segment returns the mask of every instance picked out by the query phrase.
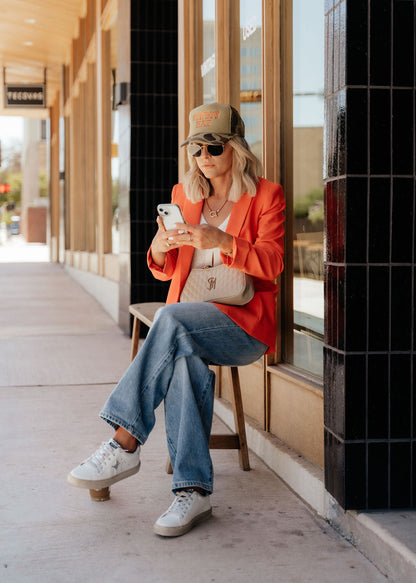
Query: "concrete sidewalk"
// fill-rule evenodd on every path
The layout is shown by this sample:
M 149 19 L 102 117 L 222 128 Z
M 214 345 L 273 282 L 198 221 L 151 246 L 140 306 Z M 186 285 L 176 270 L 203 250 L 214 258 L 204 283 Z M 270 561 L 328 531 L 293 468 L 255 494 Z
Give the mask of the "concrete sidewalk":
M 135 581 L 143 583 L 225 583 L 257 581 L 261 583 L 369 583 L 387 581 L 377 568 L 306 506 L 255 455 L 251 453 L 252 472 L 241 472 L 234 451 L 213 451 L 215 482 L 213 517 L 183 537 L 165 540 L 153 534 L 152 524 L 171 502 L 170 477 L 164 471 L 167 453 L 163 423 L 163 411 L 159 409 L 157 426 L 143 450 L 141 471 L 137 475 L 113 486 L 109 502 L 91 502 L 87 490 L 73 488 L 66 483 L 67 472 L 112 434 L 110 428 L 97 417 L 100 407 L 128 364 L 130 341 L 90 295 L 75 283 L 60 266 L 45 262 L 29 263 L 0 262 L 0 431 L 2 447 L 2 466 L 0 492 L 0 581 L 54 583 L 81 581 L 92 583 Z M 214 430 L 220 430 L 221 422 L 216 418 Z

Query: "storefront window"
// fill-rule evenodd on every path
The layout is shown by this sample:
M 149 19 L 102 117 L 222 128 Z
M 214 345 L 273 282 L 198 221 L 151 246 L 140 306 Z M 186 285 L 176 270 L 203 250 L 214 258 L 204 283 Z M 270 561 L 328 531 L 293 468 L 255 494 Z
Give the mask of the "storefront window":
M 261 42 L 262 32 L 261 28 L 262 18 L 262 0 L 240 0 L 240 102 L 241 114 L 244 120 L 246 128 L 246 138 L 253 152 L 262 160 L 262 59 Z
M 324 74 L 324 0 L 293 0 L 293 182 L 294 226 L 293 256 L 294 270 L 293 293 L 293 365 L 318 376 L 323 376 L 324 295 L 323 280 L 323 172 Z
M 114 254 L 119 254 L 120 244 L 119 219 L 119 155 L 118 151 L 119 139 L 119 113 L 117 109 L 116 98 L 116 86 L 119 81 L 118 76 L 117 64 L 118 56 L 118 39 L 116 26 L 111 27 L 111 67 L 112 71 L 111 80 L 111 98 L 112 102 L 111 113 L 111 198 L 112 212 L 111 235 L 111 252 Z
M 201 73 L 203 88 L 203 103 L 209 103 L 216 100 L 215 79 L 215 64 L 216 60 L 215 49 L 215 0 L 203 0 L 203 61 L 201 65 Z
M 111 166 L 112 188 L 112 253 L 119 254 L 119 241 L 120 237 L 119 228 L 119 169 L 118 144 L 118 138 L 119 132 L 118 128 L 119 114 L 117 110 L 112 110 L 112 131 L 111 154 Z

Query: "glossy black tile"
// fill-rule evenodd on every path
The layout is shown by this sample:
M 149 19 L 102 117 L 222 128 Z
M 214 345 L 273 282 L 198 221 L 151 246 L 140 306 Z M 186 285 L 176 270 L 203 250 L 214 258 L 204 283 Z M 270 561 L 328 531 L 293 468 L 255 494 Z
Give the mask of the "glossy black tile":
M 394 178 L 393 183 L 392 222 L 392 236 L 391 261 L 397 263 L 411 263 L 413 259 L 414 233 L 414 180 L 410 178 Z
M 394 354 L 390 356 L 390 438 L 394 439 L 403 438 L 411 439 L 411 395 L 412 391 L 411 384 L 412 379 L 411 374 L 411 355 L 402 355 Z
M 336 262 L 338 242 L 338 180 L 333 180 L 326 183 L 325 188 L 325 224 L 326 246 L 326 259 L 328 263 Z
M 334 37 L 333 33 L 334 23 L 333 10 L 326 15 L 325 20 L 325 54 L 327 55 L 327 59 L 325 65 L 325 85 L 324 87 L 326 96 L 331 95 L 334 91 Z
M 345 398 L 344 375 L 344 355 L 326 348 L 325 353 L 325 372 L 324 395 L 324 423 L 325 427 L 332 431 L 338 438 L 344 439 L 345 435 Z
M 411 413 L 412 415 L 412 439 L 416 438 L 416 356 L 414 353 L 412 356 L 412 383 L 411 387 L 412 393 L 412 404 L 413 404 Z M 415 454 L 416 452 L 416 443 L 415 445 Z M 416 504 L 416 498 L 415 501 Z
M 344 336 L 344 307 L 345 271 L 344 267 L 335 265 L 326 265 L 324 274 L 325 276 L 325 316 L 324 325 L 325 341 L 329 346 L 343 350 L 345 341 Z
M 391 166 L 391 111 L 390 113 L 391 102 L 390 91 L 383 89 L 370 89 L 370 173 L 373 175 L 381 174 L 386 175 L 390 174 Z
M 412 441 L 412 493 L 412 508 L 416 508 L 416 443 Z
M 387 86 L 391 85 L 392 63 L 391 32 L 391 0 L 379 0 L 370 2 L 370 85 Z
M 355 266 L 347 265 L 345 277 L 345 349 L 348 351 L 365 351 L 367 344 L 367 268 L 364 266 Z
M 141 91 L 156 93 L 171 93 L 177 91 L 177 63 L 155 62 L 150 61 L 146 63 L 138 63 L 132 62 L 131 66 L 132 74 L 131 93 L 137 93 Z M 143 87 L 145 80 L 146 86 Z
M 332 345 L 332 332 L 333 328 L 331 318 L 332 312 L 331 308 L 333 303 L 332 293 L 333 295 L 332 284 L 332 276 L 331 272 L 336 268 L 325 263 L 324 264 L 324 331 L 324 340 L 325 344 Z
M 386 266 L 370 266 L 368 275 L 369 295 L 370 300 L 368 307 L 368 351 L 389 351 L 390 312 L 390 305 L 388 292 L 390 281 L 390 269 Z
M 325 303 L 325 309 L 326 317 L 324 323 L 325 340 L 328 345 L 338 349 L 339 341 L 340 327 L 338 323 L 339 317 L 343 310 L 343 300 L 342 296 L 343 290 L 343 285 L 340 286 L 339 277 L 339 266 L 326 265 L 325 270 L 325 292 L 326 296 Z
M 390 178 L 370 178 L 369 206 L 369 239 L 368 260 L 372 263 L 376 262 L 387 263 L 390 261 L 391 213 L 391 182 Z
M 167 63 L 175 63 L 177 59 L 177 30 L 169 31 L 159 31 L 156 36 L 154 30 L 133 30 L 131 34 L 131 58 L 132 62 L 157 62 L 161 61 Z M 149 73 L 152 74 L 150 68 Z
M 412 489 L 411 470 L 411 445 L 409 441 L 402 443 L 391 443 L 390 448 L 390 509 L 411 507 L 411 493 Z
M 161 282 L 153 280 L 153 283 L 140 283 L 132 284 L 131 291 L 132 296 L 131 303 L 147 302 L 154 301 L 165 301 L 166 299 L 168 286 L 165 282 Z
M 347 20 L 346 14 L 347 8 L 346 2 L 341 2 L 338 6 L 338 19 L 339 41 L 339 50 L 338 61 L 336 65 L 338 68 L 338 86 L 341 90 L 346 84 L 347 59 L 346 50 L 346 42 Z
M 347 140 L 345 123 L 346 119 L 346 100 L 347 94 L 346 90 L 340 90 L 337 95 L 337 133 L 336 131 L 337 139 L 338 165 L 338 174 L 341 176 L 345 175 L 346 171 Z
M 345 215 L 345 198 L 346 194 L 345 183 L 345 179 L 341 179 L 332 181 L 326 185 L 326 209 L 325 213 L 326 219 L 325 223 L 327 247 L 327 261 L 341 263 L 344 261 L 344 243 L 345 239 L 344 235 Z
M 155 0 L 151 2 L 143 2 L 131 1 L 131 16 L 132 28 L 138 29 L 165 30 L 176 30 L 177 24 L 177 12 L 178 14 L 177 0 Z
M 388 439 L 389 435 L 389 358 L 387 352 L 386 354 L 368 355 L 368 388 L 367 386 L 368 410 L 367 435 L 368 439 Z
M 325 100 L 325 120 L 326 118 L 324 135 L 325 143 L 325 164 L 324 173 L 326 178 L 338 177 L 338 139 L 337 130 L 339 126 L 337 117 L 338 113 L 338 107 L 337 103 L 338 99 L 338 95 L 333 95 Z
M 414 7 L 414 1 L 410 0 L 393 1 L 393 85 L 403 87 L 414 87 L 414 65 L 415 61 L 414 32 L 414 20 L 415 16 Z
M 404 266 L 391 266 L 391 292 L 390 299 L 391 321 L 391 328 L 390 347 L 392 351 L 407 351 L 411 350 L 411 328 L 412 324 L 410 316 L 412 312 L 413 297 L 412 288 L 412 268 Z
M 177 180 L 178 167 L 176 158 L 161 157 L 153 158 L 142 157 L 140 158 L 132 158 L 132 167 L 131 171 L 132 177 L 132 183 L 139 189 L 150 189 L 156 193 L 161 202 L 166 202 L 170 199 L 170 195 L 173 185 Z
M 324 428 L 325 473 L 325 484 L 326 488 L 340 504 L 345 509 L 345 446 L 342 440 L 337 439 L 331 432 Z
M 349 263 L 365 263 L 367 260 L 367 207 L 368 203 L 367 192 L 367 178 L 360 178 L 348 177 L 346 180 L 346 207 L 345 230 L 345 260 Z
M 344 396 L 345 400 L 345 438 L 348 440 L 362 440 L 366 439 L 367 406 L 366 407 L 367 395 L 367 378 L 366 355 L 345 355 L 345 392 Z
M 361 89 L 349 88 L 347 92 L 346 107 L 347 111 L 346 128 L 346 170 L 348 174 L 367 174 L 367 166 L 368 162 L 367 149 L 368 130 L 367 99 L 367 90 Z
M 346 76 L 348 86 L 355 85 L 366 85 L 368 76 L 368 0 L 355 0 L 347 3 L 346 49 L 347 69 Z
M 400 175 L 413 175 L 415 122 L 414 115 L 414 93 L 412 89 L 393 89 L 393 126 L 392 143 L 393 173 Z
M 362 508 L 366 506 L 366 445 L 363 443 L 348 443 L 344 445 L 345 451 L 345 509 Z
M 147 256 L 145 251 L 141 251 L 139 252 L 132 252 L 131 263 L 131 279 L 136 283 L 144 283 L 153 284 L 153 277 L 147 265 Z
M 336 5 L 333 10 L 332 14 L 333 20 L 333 80 L 333 91 L 338 92 L 340 88 L 339 69 L 340 36 L 339 18 L 340 10 L 340 5 Z
M 173 127 L 177 126 L 177 97 L 175 93 L 162 95 L 132 94 L 131 99 L 131 120 L 132 126 L 144 126 L 158 128 L 165 126 L 169 127 Z M 158 150 L 164 146 L 158 141 Z M 157 134 L 154 138 L 157 139 Z
M 146 252 L 157 230 L 157 226 L 153 216 L 152 220 L 140 220 L 131 222 L 131 249 L 132 253 L 142 253 Z
M 337 281 L 338 289 L 337 287 L 338 299 L 338 308 L 336 320 L 336 326 L 337 334 L 335 346 L 340 350 L 344 350 L 345 346 L 345 278 L 345 266 L 337 266 Z
M 415 22 L 416 6 L 409 0 L 351 0 L 343 3 L 326 2 L 327 48 L 326 80 L 325 173 L 331 179 L 326 186 L 325 344 L 324 372 L 325 478 L 328 489 L 345 508 L 368 508 L 373 509 L 409 507 L 416 502 L 416 445 L 412 463 L 411 439 L 416 439 L 416 357 L 413 353 L 416 342 L 416 295 L 414 291 L 416 272 L 414 261 L 416 256 L 414 163 L 415 157 Z
M 389 448 L 388 443 L 370 443 L 368 446 L 368 497 L 368 509 L 379 509 L 388 508 L 389 504 L 389 453 Z

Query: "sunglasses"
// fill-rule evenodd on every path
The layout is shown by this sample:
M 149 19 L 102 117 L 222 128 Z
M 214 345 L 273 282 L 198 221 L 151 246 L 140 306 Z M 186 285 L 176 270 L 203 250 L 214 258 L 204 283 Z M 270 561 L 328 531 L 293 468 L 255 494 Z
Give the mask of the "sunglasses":
M 202 150 L 205 146 L 209 155 L 214 156 L 219 156 L 223 154 L 224 150 L 224 145 L 222 144 L 220 145 L 210 144 L 202 146 L 198 144 L 192 143 L 188 145 L 188 153 L 193 157 L 197 157 L 201 156 Z

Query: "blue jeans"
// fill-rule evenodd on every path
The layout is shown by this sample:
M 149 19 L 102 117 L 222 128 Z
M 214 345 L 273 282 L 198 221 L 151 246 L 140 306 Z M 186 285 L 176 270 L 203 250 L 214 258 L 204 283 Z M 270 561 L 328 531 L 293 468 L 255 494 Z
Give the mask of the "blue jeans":
M 247 365 L 259 359 L 268 347 L 249 335 L 211 303 L 178 303 L 165 306 L 157 312 L 152 326 L 143 345 L 105 404 L 100 416 L 114 427 L 122 426 L 141 443 L 145 443 L 155 423 L 154 411 L 164 398 L 167 443 L 173 471 L 172 490 L 197 486 L 211 493 L 213 486 L 213 471 L 209 448 L 209 442 L 213 412 L 215 375 L 209 367 L 209 362 L 221 365 Z

